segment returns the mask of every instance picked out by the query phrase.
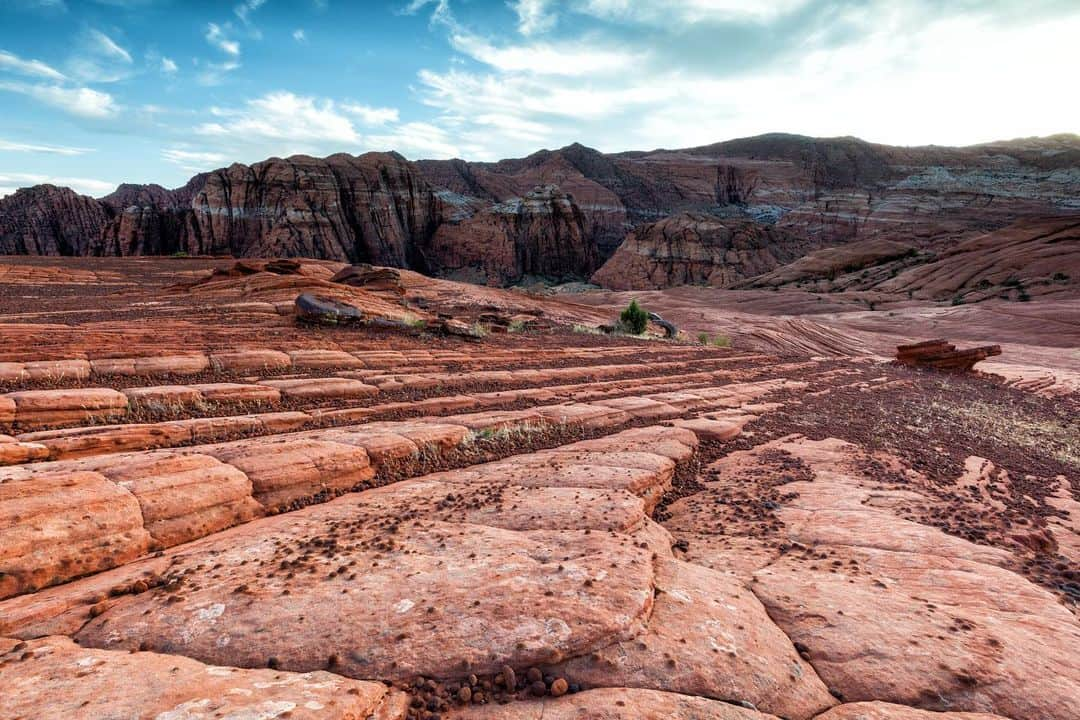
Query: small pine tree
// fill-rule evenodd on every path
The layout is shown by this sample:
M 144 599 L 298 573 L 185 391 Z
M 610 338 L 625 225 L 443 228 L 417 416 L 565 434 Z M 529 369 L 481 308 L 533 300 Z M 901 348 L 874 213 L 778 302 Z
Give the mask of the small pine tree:
M 621 324 L 626 331 L 632 334 L 637 335 L 644 333 L 648 322 L 648 313 L 638 305 L 635 298 L 620 315 L 620 320 Z

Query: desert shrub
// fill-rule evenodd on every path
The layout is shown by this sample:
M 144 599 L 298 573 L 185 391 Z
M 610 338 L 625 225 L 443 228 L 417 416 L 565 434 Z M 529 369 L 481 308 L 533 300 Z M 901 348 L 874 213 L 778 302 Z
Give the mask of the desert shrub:
M 717 347 L 731 347 L 731 340 L 728 336 L 721 334 L 716 334 L 712 340 L 712 344 Z
M 955 295 L 951 301 L 951 305 L 956 306 L 964 304 L 964 300 L 961 295 Z
M 172 257 L 177 258 L 185 258 L 189 256 L 187 252 L 182 250 L 178 250 L 172 254 Z
M 708 344 L 709 339 L 709 335 L 705 332 L 700 332 L 697 337 L 700 344 L 704 345 Z
M 630 334 L 639 335 L 645 332 L 648 321 L 648 313 L 638 305 L 635 298 L 620 314 L 620 322 L 624 330 Z
M 1018 285 L 1017 300 L 1021 302 L 1027 302 L 1031 300 L 1031 298 L 1026 289 L 1022 285 Z

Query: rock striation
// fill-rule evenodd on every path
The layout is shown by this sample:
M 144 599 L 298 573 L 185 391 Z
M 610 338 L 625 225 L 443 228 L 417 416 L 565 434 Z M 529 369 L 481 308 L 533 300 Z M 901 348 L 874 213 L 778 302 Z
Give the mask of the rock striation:
M 656 223 L 690 213 L 757 223 L 750 242 L 763 242 L 776 258 L 738 258 L 732 271 L 708 272 L 716 258 L 694 255 L 691 265 L 668 276 L 664 258 L 699 242 L 681 233 L 668 233 L 658 253 L 660 268 L 627 267 L 635 278 L 615 277 L 625 258 L 601 278 L 607 282 L 727 284 L 733 272 L 741 278 L 774 271 L 789 253 L 788 236 L 799 253 L 856 242 L 901 242 L 926 251 L 919 264 L 940 261 L 935 269 L 894 277 L 895 264 L 877 282 L 895 278 L 895 291 L 938 296 L 940 283 L 957 278 L 957 268 L 940 251 L 969 239 L 968 257 L 989 253 L 994 264 L 976 285 L 1017 274 L 1010 244 L 1001 250 L 971 239 L 1023 221 L 1080 217 L 1080 136 L 1062 135 L 964 147 L 889 147 L 848 137 L 822 139 L 774 133 L 689 149 L 605 154 L 578 144 L 494 163 L 430 160 L 411 162 L 396 153 L 275 158 L 250 165 L 237 164 L 195 177 L 181 189 L 126 185 L 99 201 L 44 184 L 0 199 L 0 253 L 73 255 L 230 254 L 237 256 L 299 256 L 400 267 L 500 286 L 530 279 L 585 280 L 624 243 L 628 232 L 635 243 L 648 245 Z M 1039 253 L 1038 278 L 1054 253 Z
M 728 286 L 740 280 L 765 273 L 801 257 L 814 248 L 815 244 L 772 226 L 745 219 L 724 219 L 698 213 L 683 213 L 641 227 L 631 232 L 616 252 L 591 278 L 592 282 L 614 290 L 660 289 L 680 285 Z

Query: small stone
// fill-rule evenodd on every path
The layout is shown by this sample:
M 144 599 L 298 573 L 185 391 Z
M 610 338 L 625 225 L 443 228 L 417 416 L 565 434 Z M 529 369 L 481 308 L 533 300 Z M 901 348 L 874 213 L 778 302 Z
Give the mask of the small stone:
M 531 694 L 537 697 L 541 697 L 547 694 L 547 687 L 541 679 L 530 683 L 530 690 Z
M 543 678 L 543 675 L 539 668 L 532 667 L 527 670 L 526 676 L 527 680 L 531 683 L 542 682 Z
M 472 689 L 467 685 L 462 687 L 458 691 L 457 696 L 460 702 L 465 703 L 469 703 L 472 699 Z
M 560 677 L 555 679 L 550 688 L 551 695 L 555 697 L 559 697 L 565 694 L 569 690 L 569 685 L 566 679 Z

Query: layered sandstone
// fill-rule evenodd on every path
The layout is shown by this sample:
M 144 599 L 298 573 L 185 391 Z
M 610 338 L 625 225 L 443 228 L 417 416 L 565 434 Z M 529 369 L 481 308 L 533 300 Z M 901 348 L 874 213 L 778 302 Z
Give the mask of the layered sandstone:
M 631 232 L 616 252 L 592 277 L 592 282 L 614 290 L 658 289 L 680 285 L 701 285 L 713 287 L 725 287 L 745 278 L 762 274 L 799 258 L 815 247 L 813 243 L 771 226 L 741 218 L 723 219 L 708 215 L 687 213 L 642 226 Z

